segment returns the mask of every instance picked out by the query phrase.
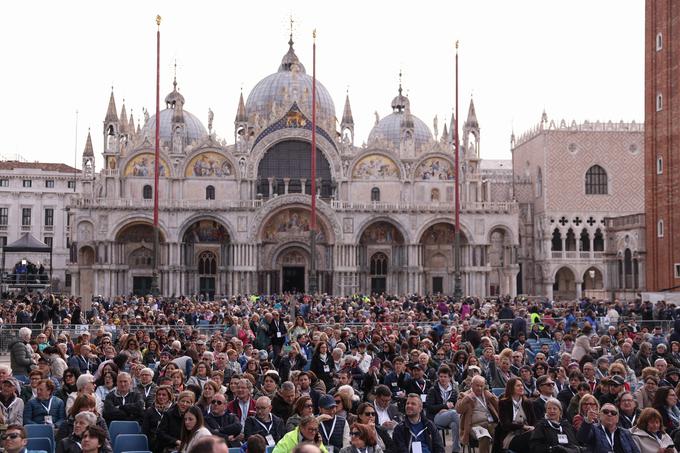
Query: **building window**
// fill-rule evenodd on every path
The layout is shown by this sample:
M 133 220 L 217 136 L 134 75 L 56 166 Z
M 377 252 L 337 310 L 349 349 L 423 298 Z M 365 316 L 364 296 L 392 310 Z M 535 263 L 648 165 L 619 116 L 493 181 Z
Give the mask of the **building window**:
M 656 99 L 656 110 L 657 112 L 662 110 L 663 108 L 663 99 L 662 94 L 658 93 Z
M 22 226 L 30 226 L 31 224 L 31 208 L 23 208 L 22 211 Z
M 51 248 L 53 247 L 53 237 L 49 236 L 45 236 L 47 237 L 44 237 L 44 243 Z
M 9 225 L 8 224 L 8 216 L 9 208 L 0 208 L 0 225 L 5 226 Z
M 657 235 L 659 238 L 663 238 L 664 236 L 664 224 L 663 220 L 659 220 L 657 224 Z
M 44 214 L 44 225 L 47 226 L 53 226 L 54 224 L 54 209 L 52 208 L 46 208 Z
M 663 48 L 663 38 L 662 33 L 658 33 L 656 37 L 656 51 L 661 51 Z
M 371 201 L 374 202 L 379 202 L 380 200 L 380 189 L 376 187 L 375 187 L 371 189 Z
M 74 180 L 69 180 L 67 183 L 68 190 L 69 189 L 75 189 L 76 187 L 76 181 Z
M 585 178 L 585 191 L 587 195 L 598 194 L 608 194 L 608 184 L 606 171 L 600 165 L 593 165 L 587 172 Z
M 659 175 L 663 173 L 663 161 L 662 157 L 658 157 L 657 160 L 657 170 L 656 170 Z
M 24 188 L 28 188 L 32 187 L 32 180 L 23 180 L 23 186 Z
M 9 187 L 9 180 L 7 179 L 0 179 L 0 187 Z
M 206 187 L 206 200 L 215 200 L 215 190 L 214 186 L 210 185 Z
M 675 263 L 674 266 L 674 277 L 676 278 L 680 278 L 680 263 Z
M 55 181 L 53 180 L 46 180 L 45 183 L 45 187 L 48 188 L 54 188 L 55 186 Z
M 151 186 L 149 185 L 145 185 L 143 188 L 143 199 L 152 199 L 153 195 L 153 190 Z
M 70 273 L 66 273 L 65 276 L 64 286 L 68 288 L 70 288 L 72 284 L 72 278 Z

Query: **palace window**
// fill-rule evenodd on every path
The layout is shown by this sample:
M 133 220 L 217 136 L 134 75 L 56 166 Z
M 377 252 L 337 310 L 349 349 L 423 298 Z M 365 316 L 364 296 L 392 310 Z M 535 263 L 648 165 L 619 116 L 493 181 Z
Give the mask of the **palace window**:
M 151 186 L 152 185 L 145 185 L 143 188 L 143 199 L 152 199 L 153 197 L 153 190 Z
M 206 200 L 215 200 L 215 190 L 214 186 L 210 185 L 209 184 L 206 188 Z
M 9 187 L 9 180 L 7 179 L 0 179 L 0 187 Z
M 374 202 L 379 202 L 380 200 L 380 189 L 376 187 L 375 187 L 371 189 L 371 201 Z
M 22 226 L 30 226 L 31 224 L 31 208 L 23 208 L 22 211 Z
M 54 209 L 52 208 L 46 208 L 44 211 L 44 225 L 47 226 L 53 226 L 54 224 Z
M 45 187 L 48 188 L 54 188 L 55 186 L 55 181 L 53 180 L 45 180 Z
M 600 165 L 593 165 L 587 172 L 585 178 L 585 193 L 588 195 L 593 195 L 608 194 L 608 179 L 606 171 Z
M 0 208 L 0 225 L 7 226 L 8 224 L 8 216 L 9 208 L 3 207 L 5 208 Z
M 658 157 L 657 160 L 657 166 L 656 171 L 658 175 L 664 174 L 663 173 L 663 161 L 662 157 Z
M 656 110 L 657 112 L 663 110 L 663 98 L 662 94 L 658 93 L 656 99 Z
M 664 224 L 663 220 L 659 220 L 657 224 L 657 237 L 662 238 L 664 237 Z
M 28 188 L 32 187 L 32 180 L 23 180 L 23 182 L 22 183 L 24 188 Z
M 656 51 L 661 51 L 663 48 L 663 38 L 662 33 L 659 32 L 656 36 Z
M 68 189 L 75 189 L 76 187 L 76 181 L 74 180 L 69 180 L 67 184 Z

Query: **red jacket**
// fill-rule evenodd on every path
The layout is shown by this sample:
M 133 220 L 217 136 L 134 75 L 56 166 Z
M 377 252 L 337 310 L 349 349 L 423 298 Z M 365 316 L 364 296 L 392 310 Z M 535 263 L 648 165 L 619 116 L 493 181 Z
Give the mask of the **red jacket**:
M 241 421 L 241 407 L 237 398 L 227 404 L 227 411 L 235 415 Z M 256 416 L 256 410 L 255 406 L 256 406 L 255 400 L 251 398 L 249 403 L 248 412 L 247 416 Z

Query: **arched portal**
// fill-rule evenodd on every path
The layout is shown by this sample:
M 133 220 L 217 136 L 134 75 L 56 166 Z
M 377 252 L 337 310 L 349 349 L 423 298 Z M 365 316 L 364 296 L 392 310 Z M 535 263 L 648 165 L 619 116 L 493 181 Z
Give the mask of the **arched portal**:
M 602 273 L 597 267 L 593 266 L 586 270 L 583 275 L 583 288 L 585 291 L 602 290 L 604 287 L 603 281 L 603 277 Z
M 280 270 L 280 281 L 278 283 L 282 291 L 291 293 L 304 292 L 308 285 L 308 276 L 306 271 L 309 267 L 310 256 L 308 250 L 300 246 L 291 246 L 282 250 L 277 257 L 276 262 L 276 266 Z
M 204 218 L 195 221 L 186 229 L 182 237 L 182 263 L 185 267 L 186 276 L 184 290 L 187 294 L 198 293 L 204 295 L 208 300 L 212 299 L 218 288 L 223 294 L 228 294 L 227 281 L 224 269 L 230 265 L 231 238 L 225 226 L 217 220 Z
M 373 292 L 394 294 L 400 292 L 400 277 L 407 265 L 407 261 L 404 238 L 400 230 L 391 222 L 381 220 L 372 223 L 366 227 L 360 237 L 359 260 L 364 280 L 364 288 Z
M 455 227 L 449 223 L 441 222 L 431 225 L 421 236 L 420 243 L 422 250 L 422 257 L 425 276 L 425 291 L 428 293 L 443 293 L 452 294 L 454 289 L 455 254 L 454 245 Z M 468 244 L 467 238 L 461 230 L 461 250 L 466 249 Z M 461 266 L 463 266 L 463 257 L 466 253 L 462 251 L 461 262 Z
M 134 222 L 123 227 L 117 234 L 115 238 L 118 256 L 123 265 L 127 266 L 128 272 L 120 275 L 121 280 L 116 282 L 116 286 L 122 289 L 121 293 L 127 293 L 131 292 L 137 295 L 148 295 L 152 290 L 154 265 L 153 258 L 154 228 L 150 223 L 142 222 Z M 158 254 L 160 267 L 168 261 L 165 251 L 165 239 L 161 231 L 159 239 L 161 246 Z M 163 283 L 159 281 L 161 288 Z M 107 257 L 100 257 L 101 260 Z
M 557 271 L 555 278 L 555 282 L 553 286 L 553 296 L 555 300 L 573 300 L 577 298 L 576 289 L 576 283 L 575 276 L 572 270 L 567 267 L 562 267 Z

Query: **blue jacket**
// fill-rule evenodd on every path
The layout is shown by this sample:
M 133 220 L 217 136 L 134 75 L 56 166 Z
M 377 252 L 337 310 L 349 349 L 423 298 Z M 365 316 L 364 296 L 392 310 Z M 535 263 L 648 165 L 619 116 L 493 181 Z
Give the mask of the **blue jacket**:
M 45 424 L 45 416 L 49 414 L 52 418 L 52 422 L 55 427 L 59 427 L 65 419 L 65 403 L 59 398 L 52 396 L 50 401 L 40 401 L 36 398 L 31 398 L 24 407 L 23 420 L 24 425 L 31 424 Z M 49 407 L 49 412 L 45 409 Z
M 586 447 L 592 452 L 607 452 L 612 450 L 601 424 L 591 424 L 584 421 L 581 426 L 577 434 L 577 438 L 580 444 Z M 625 453 L 640 453 L 639 449 L 633 440 L 632 436 L 628 430 L 617 428 L 618 434 L 622 448 Z

